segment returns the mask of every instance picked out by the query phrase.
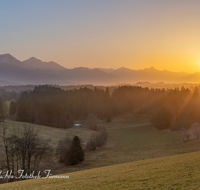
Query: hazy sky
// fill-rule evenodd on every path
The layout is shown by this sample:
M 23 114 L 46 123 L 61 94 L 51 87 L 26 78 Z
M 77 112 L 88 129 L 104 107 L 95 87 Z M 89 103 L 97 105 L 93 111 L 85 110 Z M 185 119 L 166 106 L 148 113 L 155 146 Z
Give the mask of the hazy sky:
M 68 68 L 83 66 L 92 68 L 95 67 L 111 68 L 128 67 L 134 69 L 141 69 L 152 66 L 158 69 L 165 69 L 173 71 L 185 71 L 189 72 L 200 71 L 200 1 L 196 0 L 70 0 L 36 0 L 32 1 L 22 0 L 1 1 L 0 10 L 0 54 L 9 53 L 22 61 L 32 56 L 36 57 L 44 61 L 54 61 Z

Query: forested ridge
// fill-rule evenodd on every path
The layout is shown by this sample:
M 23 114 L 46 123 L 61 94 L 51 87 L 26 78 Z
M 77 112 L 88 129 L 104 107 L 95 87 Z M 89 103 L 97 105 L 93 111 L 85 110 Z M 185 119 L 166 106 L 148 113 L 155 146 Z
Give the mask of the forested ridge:
M 59 88 L 46 85 L 41 86 L 36 86 L 33 91 L 23 92 L 17 101 L 11 101 L 10 110 L 10 114 L 16 115 L 15 119 L 18 121 L 28 122 L 46 125 L 61 128 L 68 128 L 70 120 L 75 119 L 81 120 L 86 118 L 91 113 L 95 114 L 100 119 L 105 119 L 109 121 L 114 117 L 125 113 L 138 114 L 149 114 L 152 123 L 156 128 L 161 129 L 169 128 L 172 130 L 179 130 L 183 127 L 188 128 L 191 124 L 200 120 L 200 112 L 199 108 L 200 104 L 200 99 L 198 86 L 192 89 L 193 90 L 187 88 L 163 89 L 154 89 L 144 88 L 137 86 L 120 86 L 111 91 L 108 87 L 104 89 L 96 87 L 94 89 L 84 88 L 69 90 L 64 90 Z

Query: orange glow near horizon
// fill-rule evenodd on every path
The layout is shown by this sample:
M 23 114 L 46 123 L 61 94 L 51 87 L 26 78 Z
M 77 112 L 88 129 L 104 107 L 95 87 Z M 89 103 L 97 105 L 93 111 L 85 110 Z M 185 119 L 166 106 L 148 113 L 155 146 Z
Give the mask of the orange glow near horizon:
M 2 29 L 0 37 L 1 45 L 0 50 L 0 54 L 9 53 L 21 61 L 34 57 L 46 62 L 53 61 L 67 68 L 81 67 L 96 68 L 111 68 L 116 69 L 121 67 L 125 67 L 137 70 L 152 67 L 152 66 L 159 70 L 164 70 L 193 73 L 194 72 L 200 72 L 200 27 L 199 23 L 200 13 L 199 9 L 200 5 L 200 1 L 193 0 L 187 1 L 178 0 L 176 1 L 160 1 L 156 0 L 132 1 L 117 1 L 113 0 L 103 1 L 90 1 L 84 2 L 79 0 L 75 1 L 49 2 L 46 0 L 34 2 L 16 3 L 14 9 L 10 12 L 10 4 L 6 1 L 1 5 L 2 9 L 0 16 L 6 19 L 2 19 L 1 24 Z
M 198 59 L 188 58 L 172 56 L 157 56 L 155 55 L 154 57 L 152 56 L 147 57 L 142 59 L 141 61 L 147 68 L 152 67 L 154 67 L 159 70 L 165 70 L 179 72 L 186 72 L 190 73 L 199 72 L 200 70 L 200 62 L 198 62 Z

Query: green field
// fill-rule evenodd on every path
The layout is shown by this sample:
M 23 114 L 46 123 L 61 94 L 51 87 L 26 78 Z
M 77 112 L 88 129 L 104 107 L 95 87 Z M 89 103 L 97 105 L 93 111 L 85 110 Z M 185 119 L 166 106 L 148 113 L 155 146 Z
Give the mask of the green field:
M 101 189 L 100 185 L 102 185 L 102 189 L 122 189 L 127 187 L 131 189 L 186 189 L 190 187 L 189 189 L 196 189 L 196 187 L 191 185 L 195 182 L 196 185 L 200 184 L 197 180 L 200 174 L 199 170 L 200 164 L 200 152 L 200 139 L 184 143 L 181 141 L 181 132 L 172 132 L 167 130 L 161 131 L 157 130 L 151 126 L 148 115 L 143 115 L 131 116 L 125 117 L 120 117 L 116 118 L 110 123 L 104 123 L 108 134 L 108 140 L 107 145 L 85 155 L 85 161 L 81 164 L 74 166 L 67 167 L 57 161 L 51 169 L 53 175 L 64 173 L 71 177 L 68 179 L 48 179 L 30 180 L 20 183 L 19 189 L 27 189 L 30 187 L 37 189 L 82 189 L 82 184 L 85 189 Z M 67 135 L 70 136 L 77 135 L 83 139 L 84 143 L 86 143 L 93 132 L 83 127 L 77 127 L 69 129 L 60 129 L 37 125 L 33 125 L 37 128 L 40 128 L 41 137 L 51 139 L 51 144 L 55 149 L 60 139 Z M 6 121 L 5 125 L 7 125 L 10 130 L 13 126 L 22 125 L 24 124 L 22 123 Z M 12 184 L 8 184 L 10 189 L 12 189 Z M 5 185 L 1 185 L 2 190 Z
M 196 189 L 194 190 L 200 189 L 200 153 L 199 152 L 195 153 L 191 153 L 168 157 L 152 159 L 145 160 L 111 166 L 104 167 L 88 170 L 64 174 L 70 177 L 67 179 L 43 179 L 29 180 L 22 182 L 16 182 L 8 184 L 4 184 L 0 186 L 1 190 L 8 189 L 12 190 L 25 189 L 23 190 L 32 189 L 48 189 L 56 190 L 65 189 L 70 190 L 79 189 L 83 190 L 84 189 L 90 190 L 95 189 L 133 189 L 131 190 L 138 189 L 142 190 L 149 189 L 156 189 L 160 190 L 165 189 L 191 189 L 189 190 Z
M 142 116 L 125 119 L 115 119 L 112 123 L 106 124 L 105 123 L 108 134 L 108 140 L 107 145 L 87 155 L 85 161 L 79 169 L 84 168 L 86 169 L 91 168 L 104 166 L 135 161 L 148 159 L 153 158 L 169 156 L 187 153 L 191 152 L 200 151 L 200 139 L 185 143 L 182 142 L 182 134 L 180 131 L 176 132 L 166 131 L 168 130 L 161 131 L 154 129 L 150 124 L 148 116 Z
M 50 141 L 50 143 L 49 143 L 54 150 L 56 149 L 59 142 L 61 140 L 67 136 L 72 138 L 72 137 L 76 135 L 80 137 L 81 137 L 82 141 L 83 141 L 83 145 L 85 145 L 89 138 L 92 133 L 94 133 L 94 132 L 86 128 L 80 127 L 75 127 L 67 129 L 62 129 L 50 127 L 39 125 L 27 123 L 18 122 L 10 121 L 5 121 L 4 123 L 0 123 L 0 129 L 1 131 L 3 126 L 4 126 L 8 129 L 7 130 L 8 135 L 11 130 L 12 132 L 12 129 L 18 127 L 23 127 L 25 124 L 27 127 L 32 126 L 37 130 L 39 130 L 39 136 L 44 139 L 49 139 Z M 1 139 L 0 142 L 0 154 L 4 150 L 3 147 Z

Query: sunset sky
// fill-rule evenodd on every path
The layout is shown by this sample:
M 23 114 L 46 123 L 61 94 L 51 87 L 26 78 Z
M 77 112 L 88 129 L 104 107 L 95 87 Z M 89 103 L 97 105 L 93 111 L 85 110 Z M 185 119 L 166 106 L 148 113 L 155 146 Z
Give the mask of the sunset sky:
M 133 69 L 141 69 L 153 66 L 160 70 L 195 72 L 200 71 L 200 1 L 196 0 L 70 0 L 35 0 L 33 1 L 21 0 L 15 1 L 1 1 L 0 10 L 0 54 L 9 53 L 21 61 L 33 56 L 44 61 L 54 61 L 68 68 L 81 67 L 79 66 L 94 68 L 94 67 L 111 68 L 115 69 L 123 66 Z

